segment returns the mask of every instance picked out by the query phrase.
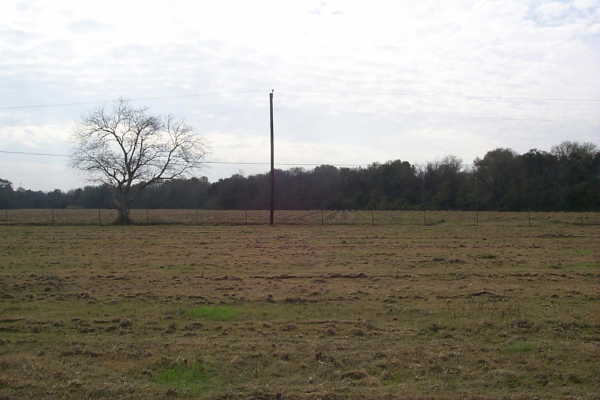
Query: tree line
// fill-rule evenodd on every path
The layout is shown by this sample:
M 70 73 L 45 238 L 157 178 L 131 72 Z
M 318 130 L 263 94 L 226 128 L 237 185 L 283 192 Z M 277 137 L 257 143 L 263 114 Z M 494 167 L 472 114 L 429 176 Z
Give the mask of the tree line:
M 542 211 L 561 210 L 565 211 L 600 210 L 600 152 L 593 143 L 564 142 L 548 151 L 534 149 L 522 154 L 506 148 L 495 149 L 476 159 L 472 166 L 465 166 L 460 159 L 451 156 L 419 166 L 400 160 L 376 163 L 360 168 L 340 168 L 329 165 L 322 165 L 310 170 L 299 168 L 275 171 L 277 209 L 374 209 L 387 210 L 406 209 L 481 210 Z M 238 174 L 211 183 L 206 177 L 173 180 L 148 185 L 132 204 L 133 208 L 230 209 L 269 209 L 269 173 L 246 176 Z M 0 208 L 115 208 L 114 188 L 109 185 L 89 186 L 65 192 L 58 189 L 50 192 L 33 191 L 20 188 L 15 190 L 8 180 L 0 179 Z

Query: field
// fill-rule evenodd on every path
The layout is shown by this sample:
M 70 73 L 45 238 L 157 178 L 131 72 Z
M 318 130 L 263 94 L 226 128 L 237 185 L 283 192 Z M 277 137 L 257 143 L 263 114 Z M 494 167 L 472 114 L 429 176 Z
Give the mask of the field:
M 152 399 L 156 398 L 275 399 L 600 399 L 600 215 L 584 214 L 452 213 L 405 213 L 385 219 L 383 214 L 360 213 L 362 223 L 351 223 L 352 214 L 323 222 L 320 211 L 313 214 L 314 223 L 268 226 L 250 222 L 239 225 L 184 225 L 170 224 L 127 226 L 61 225 L 55 214 L 54 226 L 37 221 L 15 221 L 17 210 L 0 228 L 0 399 Z

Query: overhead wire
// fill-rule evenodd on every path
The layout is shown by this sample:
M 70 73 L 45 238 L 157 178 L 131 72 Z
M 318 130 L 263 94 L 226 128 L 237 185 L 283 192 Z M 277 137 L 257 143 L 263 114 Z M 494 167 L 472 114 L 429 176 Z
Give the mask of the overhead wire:
M 488 96 L 474 95 L 466 93 L 455 93 L 428 91 L 411 90 L 405 91 L 380 91 L 364 90 L 370 95 L 399 96 L 409 96 L 422 95 L 437 96 L 442 95 L 472 99 L 490 101 L 529 101 L 552 102 L 591 103 L 600 103 L 600 98 L 577 98 L 543 97 L 505 96 Z M 179 95 L 124 98 L 131 101 L 148 101 L 172 99 L 202 97 L 206 96 L 263 93 L 268 93 L 268 91 L 254 89 L 228 92 L 226 91 L 210 91 L 199 93 Z M 0 110 L 34 109 L 41 108 L 71 107 L 72 106 L 101 104 L 113 102 L 115 99 L 100 99 L 95 101 L 77 101 L 65 103 L 54 103 L 23 105 L 10 105 L 0 106 Z M 323 95 L 325 94 L 346 95 L 359 92 L 344 90 L 339 91 L 317 90 L 292 90 L 287 92 L 283 91 L 278 92 L 287 95 Z
M 365 89 L 364 91 L 369 95 L 409 96 L 421 95 L 436 96 L 445 95 L 443 96 L 460 97 L 471 99 L 501 101 L 536 101 L 559 102 L 591 102 L 595 103 L 600 102 L 600 98 L 592 98 L 544 97 L 512 96 L 485 96 L 459 92 L 437 91 L 422 91 L 417 89 L 397 90 L 399 91 L 389 90 L 382 91 Z M 311 94 L 316 95 L 333 94 L 344 95 L 356 93 L 356 90 L 342 90 L 338 91 L 326 90 L 291 90 L 289 91 L 280 91 L 280 93 L 284 93 L 288 95 L 301 94 Z
M 131 101 L 148 101 L 172 99 L 212 96 L 222 94 L 239 94 L 260 93 L 263 91 L 257 90 L 246 90 L 242 91 L 238 91 L 230 93 L 219 91 L 212 91 L 193 94 L 180 95 L 164 96 L 138 97 L 128 98 L 130 97 L 122 97 L 125 99 Z M 110 103 L 114 101 L 114 99 L 108 100 L 99 100 L 95 101 L 84 101 L 64 103 L 37 104 L 27 105 L 20 105 L 0 106 L 0 110 L 32 109 L 44 108 L 69 107 L 83 105 L 92 105 L 106 103 Z
M 314 162 L 277 162 L 274 164 L 281 166 L 319 166 L 323 165 L 342 166 L 352 166 L 356 167 L 368 164 L 366 163 L 361 164 L 357 163 L 338 163 L 320 162 L 322 163 Z M 36 156 L 43 156 L 64 158 L 71 157 L 66 154 L 50 153 L 34 152 L 16 151 L 0 150 L 0 153 L 5 154 L 25 155 Z M 198 162 L 199 165 L 208 164 L 233 165 L 269 165 L 271 162 L 255 162 L 233 161 L 220 161 L 209 160 Z

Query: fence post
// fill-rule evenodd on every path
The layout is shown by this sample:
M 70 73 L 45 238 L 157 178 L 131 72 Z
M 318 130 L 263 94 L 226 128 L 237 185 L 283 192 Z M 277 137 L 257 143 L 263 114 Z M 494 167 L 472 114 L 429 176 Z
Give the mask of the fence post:
M 248 217 L 247 210 L 244 210 L 244 224 L 247 225 L 248 223 Z

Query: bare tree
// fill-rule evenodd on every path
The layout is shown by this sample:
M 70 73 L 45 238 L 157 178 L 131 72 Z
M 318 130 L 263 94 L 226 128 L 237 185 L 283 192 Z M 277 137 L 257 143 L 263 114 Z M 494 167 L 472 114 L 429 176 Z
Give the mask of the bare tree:
M 125 100 L 121 99 L 117 101 L 109 112 L 102 107 L 84 117 L 75 133 L 76 146 L 72 154 L 72 166 L 88 173 L 94 181 L 110 185 L 114 190 L 114 200 L 118 213 L 117 224 L 130 224 L 129 210 L 136 196 L 149 185 L 168 181 L 186 176 L 199 166 L 206 153 L 204 144 L 183 121 L 177 120 L 171 116 L 163 117 L 148 114 L 148 108 L 134 108 Z
M 582 143 L 569 141 L 565 141 L 560 144 L 552 147 L 551 152 L 562 161 L 570 159 L 581 159 L 588 158 L 593 159 L 598 150 L 596 145 L 590 142 L 586 142 Z

